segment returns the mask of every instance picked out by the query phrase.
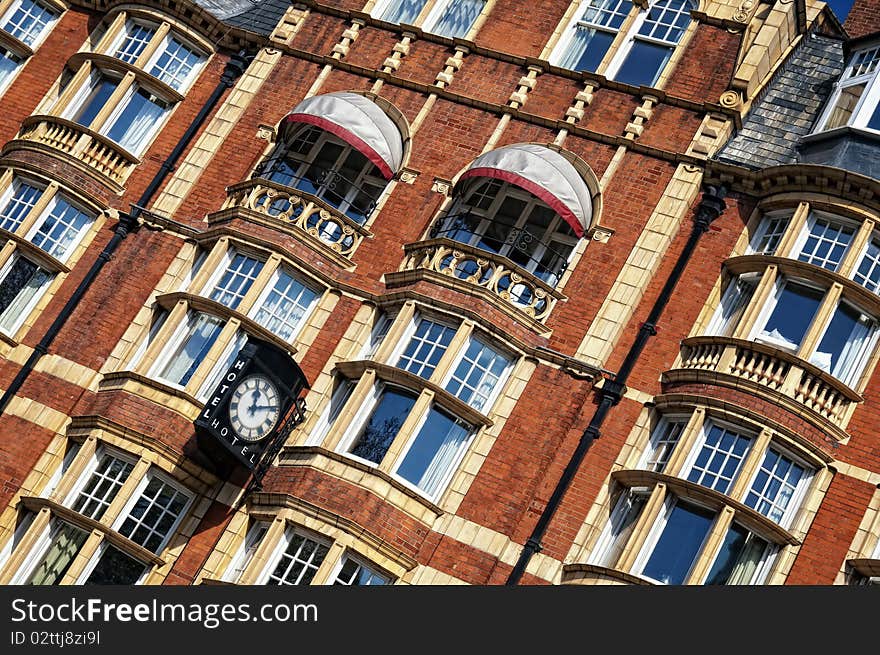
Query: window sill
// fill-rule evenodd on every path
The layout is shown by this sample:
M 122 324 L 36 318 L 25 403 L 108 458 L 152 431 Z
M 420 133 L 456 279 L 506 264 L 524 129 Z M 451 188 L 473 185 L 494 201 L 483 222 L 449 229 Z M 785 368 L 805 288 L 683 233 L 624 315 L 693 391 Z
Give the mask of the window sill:
M 356 380 L 369 370 L 375 371 L 377 378 L 387 382 L 399 385 L 417 392 L 427 388 L 433 393 L 435 402 L 442 407 L 475 426 L 493 426 L 493 421 L 483 414 L 447 391 L 438 385 L 412 373 L 396 367 L 367 360 L 357 360 L 337 363 L 334 369 L 350 380 Z
M 562 574 L 562 584 L 573 585 L 607 584 L 616 585 L 631 585 L 654 586 L 655 583 L 641 577 L 615 569 L 598 565 L 585 563 L 564 564 Z
M 726 506 L 731 507 L 734 512 L 734 520 L 742 524 L 745 528 L 778 545 L 800 545 L 800 540 L 772 520 L 746 505 L 710 488 L 666 474 L 642 470 L 618 470 L 611 473 L 611 478 L 627 488 L 646 486 L 652 487 L 663 482 L 671 492 L 678 497 L 694 501 L 702 506 L 718 512 Z
M 430 525 L 445 513 L 441 508 L 416 491 L 375 466 L 355 460 L 343 454 L 317 446 L 284 446 L 279 459 L 278 466 L 306 466 L 356 486 L 373 495 L 425 525 Z M 364 473 L 372 479 L 368 482 L 364 482 Z M 270 494 L 283 496 L 283 494 Z
M 847 559 L 847 564 L 854 570 L 861 575 L 868 578 L 880 576 L 880 559 L 866 558 Z
M 104 374 L 97 391 L 124 391 L 156 403 L 179 414 L 190 421 L 194 420 L 202 410 L 203 405 L 196 398 L 185 391 L 141 374 L 130 371 L 118 371 Z
M 96 531 L 101 532 L 107 541 L 125 553 L 141 562 L 152 565 L 161 566 L 165 564 L 165 560 L 154 553 L 127 538 L 98 521 L 80 514 L 54 501 L 38 497 L 25 496 L 21 498 L 21 503 L 29 510 L 37 512 L 47 507 L 53 515 L 76 526 L 89 532 Z
M 0 30 L 0 45 L 6 48 L 22 59 L 22 63 L 34 54 L 33 48 L 4 30 Z M 42 40 L 42 37 L 37 40 Z
M 292 345 L 257 323 L 252 319 L 237 311 L 232 309 L 221 303 L 187 292 L 174 292 L 156 296 L 156 303 L 170 312 L 178 302 L 185 301 L 190 308 L 217 316 L 226 320 L 235 319 L 239 321 L 243 329 L 248 333 L 260 339 L 270 342 L 285 351 L 295 355 L 296 351 Z

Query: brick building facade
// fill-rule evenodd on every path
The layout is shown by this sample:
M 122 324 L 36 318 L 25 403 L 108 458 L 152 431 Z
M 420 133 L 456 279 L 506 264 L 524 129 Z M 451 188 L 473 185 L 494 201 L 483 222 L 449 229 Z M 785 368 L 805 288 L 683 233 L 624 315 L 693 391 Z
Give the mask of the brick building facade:
M 2 0 L 0 85 L 0 390 L 0 584 L 861 584 L 880 574 L 880 448 L 876 373 L 880 311 L 880 188 L 874 161 L 880 107 L 880 20 L 873 2 L 857 2 L 845 26 L 814 0 L 541 0 L 345 0 L 334 2 Z M 235 388 L 246 343 L 283 358 Z M 207 429 L 193 424 L 219 407 L 241 462 Z M 301 405 L 285 396 L 284 375 L 302 373 Z M 242 464 L 262 452 L 266 467 Z

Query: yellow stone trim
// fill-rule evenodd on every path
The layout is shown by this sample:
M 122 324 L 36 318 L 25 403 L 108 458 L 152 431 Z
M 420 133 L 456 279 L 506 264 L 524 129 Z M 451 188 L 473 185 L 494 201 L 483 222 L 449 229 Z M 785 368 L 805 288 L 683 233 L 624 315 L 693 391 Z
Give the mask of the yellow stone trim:
M 718 514 L 713 524 L 702 550 L 684 584 L 702 584 L 708 574 L 709 569 L 722 545 L 727 532 L 733 522 L 734 514 L 733 508 L 725 505 Z
M 596 366 L 602 366 L 613 351 L 643 296 L 648 285 L 653 278 L 668 248 L 681 226 L 699 192 L 702 176 L 700 170 L 692 171 L 683 163 L 676 170 L 661 199 L 651 216 L 574 356 Z

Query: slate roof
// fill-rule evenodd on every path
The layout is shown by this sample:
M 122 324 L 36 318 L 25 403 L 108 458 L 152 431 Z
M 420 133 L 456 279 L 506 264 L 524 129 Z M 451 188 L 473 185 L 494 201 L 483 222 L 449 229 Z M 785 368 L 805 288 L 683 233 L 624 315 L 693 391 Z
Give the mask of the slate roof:
M 266 36 L 270 34 L 288 7 L 292 4 L 291 0 L 194 0 L 198 5 L 229 25 Z
M 844 66 L 843 41 L 812 33 L 801 43 L 775 75 L 760 97 L 755 101 L 740 130 L 715 157 L 718 161 L 737 164 L 755 169 L 796 162 L 797 158 L 796 148 L 801 138 L 810 132 Z

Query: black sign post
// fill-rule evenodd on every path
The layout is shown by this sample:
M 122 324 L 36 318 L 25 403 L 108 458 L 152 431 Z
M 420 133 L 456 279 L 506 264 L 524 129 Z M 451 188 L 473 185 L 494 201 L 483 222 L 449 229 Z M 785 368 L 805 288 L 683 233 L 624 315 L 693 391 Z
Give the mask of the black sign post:
M 195 422 L 198 445 L 222 469 L 228 469 L 230 463 L 237 463 L 252 471 L 258 466 L 262 456 L 271 446 L 282 431 L 286 434 L 303 419 L 304 402 L 299 395 L 310 386 L 300 368 L 287 352 L 270 343 L 250 338 L 212 392 Z

